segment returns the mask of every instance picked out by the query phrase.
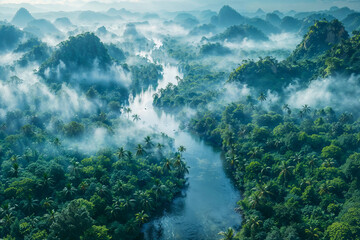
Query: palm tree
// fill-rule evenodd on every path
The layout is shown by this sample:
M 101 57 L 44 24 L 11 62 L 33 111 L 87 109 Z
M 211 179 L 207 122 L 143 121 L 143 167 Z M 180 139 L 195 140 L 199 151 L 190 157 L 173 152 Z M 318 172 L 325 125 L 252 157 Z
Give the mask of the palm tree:
M 120 206 L 121 208 L 126 210 L 131 209 L 133 209 L 134 208 L 136 204 L 136 200 L 131 198 L 126 198 L 124 199 L 120 199 Z
M 153 200 L 148 193 L 141 191 L 139 191 L 134 194 L 137 198 L 139 203 L 142 208 L 148 211 L 153 209 Z
M 235 154 L 229 154 L 231 155 L 226 157 L 226 158 L 228 162 L 229 162 L 231 166 L 234 166 L 237 162 L 238 164 L 239 159 L 237 155 Z
M 121 203 L 120 199 L 114 199 L 112 204 L 111 206 L 107 206 L 105 210 L 107 211 L 107 213 L 115 219 L 119 216 L 121 211 L 121 206 L 120 208 Z
M 89 185 L 87 182 L 83 181 L 79 184 L 79 188 L 84 194 L 87 189 Z
M 59 138 L 56 137 L 53 142 L 53 144 L 57 147 L 61 146 L 61 142 Z
M 271 192 L 270 187 L 268 184 L 260 185 L 262 184 L 257 184 L 257 186 L 252 189 L 258 193 L 258 195 L 256 195 L 260 198 L 258 199 L 263 199 L 274 195 L 275 194 Z
M 41 185 L 46 189 L 53 183 L 52 178 L 50 178 L 49 174 L 45 172 L 44 174 L 43 172 L 43 176 L 41 181 Z
M 229 129 L 227 129 L 224 134 L 223 141 L 224 141 L 224 145 L 227 147 L 233 146 L 232 145 L 234 141 L 234 133 Z
M 51 225 L 55 220 L 55 215 L 56 213 L 54 209 L 48 210 L 48 213 L 43 216 L 47 219 L 47 222 Z
M 158 200 L 160 196 L 162 196 L 166 189 L 166 186 L 162 184 L 159 182 L 153 186 L 152 189 L 153 194 L 154 193 L 155 198 L 156 202 Z
M 72 160 L 72 164 L 69 166 L 70 170 L 70 174 L 75 177 L 78 177 L 80 173 L 80 163 L 74 160 Z
M 251 216 L 247 222 L 248 222 L 252 233 L 252 235 L 254 235 L 259 227 L 261 226 L 262 222 L 259 218 L 258 216 Z
M 182 153 L 186 151 L 186 148 L 182 145 L 180 145 L 177 150 L 179 150 L 177 151 L 181 154 L 180 155 L 182 155 Z
M 23 202 L 23 206 L 24 208 L 28 213 L 32 213 L 34 209 L 38 206 L 38 200 L 34 199 L 32 196 L 28 196 L 27 200 Z
M 310 113 L 311 110 L 310 107 L 306 104 L 302 107 L 302 111 L 305 115 L 306 114 Z
M 262 102 L 266 101 L 267 97 L 266 98 L 266 93 L 265 95 L 262 91 L 262 94 L 261 92 L 258 98 L 259 101 Z
M 310 168 L 311 172 L 313 172 L 313 170 L 316 164 L 317 158 L 314 156 L 310 157 L 310 158 L 308 162 L 308 164 Z
M 132 112 L 131 108 L 127 107 L 125 109 L 124 107 L 124 111 L 127 115 L 129 120 L 130 116 L 131 111 Z
M 305 229 L 305 232 L 307 236 L 308 236 L 310 240 L 315 240 L 320 238 L 321 233 L 319 229 L 319 228 L 310 227 L 307 229 Z
M 116 153 L 117 156 L 119 160 L 123 159 L 124 158 L 126 154 L 126 149 L 125 151 L 124 147 L 120 147 L 120 149 L 119 147 Z
M 171 164 L 172 166 L 170 159 L 166 159 L 163 165 L 163 170 L 170 171 L 171 169 Z
M 46 197 L 43 201 L 42 199 L 41 205 L 46 209 L 50 209 L 54 203 L 54 202 L 51 197 Z
M 288 113 L 289 116 L 291 114 L 291 110 L 289 105 L 288 104 L 284 104 L 282 108 L 284 111 Z
M 220 239 L 223 240 L 231 240 L 235 239 L 235 233 L 234 229 L 233 229 L 230 227 L 229 227 L 226 232 L 222 231 L 218 233 L 219 235 L 224 236 Z
M 164 148 L 164 145 L 160 143 L 159 142 L 156 146 L 156 147 L 159 151 L 163 150 L 161 149 Z
M 282 180 L 285 183 L 292 174 L 291 169 L 295 167 L 291 166 L 290 167 L 286 161 L 282 161 L 281 165 L 280 166 L 281 171 L 280 172 L 279 176 Z
M 135 220 L 139 225 L 140 226 L 142 224 L 146 223 L 148 221 L 149 217 L 144 211 L 143 209 L 141 212 L 135 214 L 135 218 L 136 216 Z
M 178 154 L 175 159 L 173 164 L 176 169 L 178 174 L 181 175 L 187 174 L 189 172 L 188 167 L 187 167 L 185 162 L 182 159 L 181 155 L 179 154 Z
M 302 118 L 303 118 L 305 114 L 301 109 L 299 112 L 299 117 Z
M 144 139 L 145 143 L 145 145 L 148 149 L 149 148 L 153 146 L 152 140 L 150 136 L 146 136 Z
M 97 187 L 96 188 L 96 192 L 102 197 L 108 196 L 109 192 L 109 190 L 107 186 L 106 185 L 102 185 Z
M 5 230 L 8 229 L 10 229 L 10 227 L 15 220 L 15 217 L 11 214 L 13 213 L 8 213 L 10 214 L 6 214 L 0 221 L 1 225 L 3 226 Z
M 296 153 L 295 155 L 291 157 L 292 160 L 297 163 L 300 163 L 303 157 L 302 156 L 300 153 Z
M 62 193 L 63 193 L 65 197 L 70 197 L 75 194 L 76 190 L 72 185 L 73 184 L 70 183 L 66 184 L 66 185 L 62 191 Z
M 306 178 L 302 178 L 300 181 L 300 187 L 301 189 L 305 189 L 306 187 L 311 185 L 311 180 L 310 180 Z
M 138 144 L 136 150 L 136 156 L 141 156 L 145 153 L 146 153 L 142 145 L 140 144 Z
M 178 84 L 183 80 L 184 79 L 182 79 L 178 76 L 174 77 L 176 78 Z
M 263 148 L 259 147 L 255 147 L 247 154 L 251 157 L 249 158 L 257 158 L 261 157 L 261 155 L 263 152 L 264 151 Z
M 19 169 L 19 164 L 16 162 L 15 161 L 12 165 L 11 170 L 10 168 L 10 172 L 11 176 L 16 177 L 14 178 L 18 177 Z
M 322 166 L 329 168 L 329 167 L 333 167 L 335 163 L 334 159 L 332 158 L 329 158 L 325 159 L 325 160 L 322 164 Z
M 261 199 L 260 192 L 256 192 L 252 194 L 249 198 L 249 204 L 250 208 L 255 209 L 259 206 L 261 205 Z
M 7 214 L 12 214 L 12 212 L 16 209 L 14 208 L 18 205 L 14 205 L 14 206 L 9 203 L 7 203 L 3 204 L 0 208 L 0 217 L 3 216 L 5 216 Z
M 134 122 L 137 121 L 141 120 L 140 116 L 137 114 L 136 114 L 132 115 L 132 117 Z
M 127 159 L 130 163 L 133 159 L 133 153 L 131 151 L 127 151 L 126 154 Z
M 331 192 L 334 188 L 331 184 L 329 180 L 328 179 L 325 183 L 320 186 L 319 190 L 319 194 L 322 195 L 331 193 Z
M 19 155 L 11 155 L 13 156 L 9 159 L 13 162 L 16 162 L 17 164 L 18 160 L 20 160 L 22 157 Z

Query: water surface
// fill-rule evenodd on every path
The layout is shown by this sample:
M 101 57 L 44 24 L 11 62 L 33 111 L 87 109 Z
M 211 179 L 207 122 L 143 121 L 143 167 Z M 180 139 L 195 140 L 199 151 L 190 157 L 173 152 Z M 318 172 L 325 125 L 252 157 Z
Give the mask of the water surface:
M 134 114 L 139 114 L 141 120 L 138 124 L 140 128 L 152 129 L 159 132 L 163 132 L 175 139 L 175 147 L 182 145 L 187 149 L 183 155 L 188 166 L 190 166 L 190 172 L 188 176 L 189 187 L 184 191 L 184 195 L 175 199 L 171 205 L 170 209 L 166 210 L 162 216 L 145 225 L 143 229 L 145 238 L 150 240 L 155 239 L 173 240 L 177 239 L 185 240 L 189 239 L 204 240 L 219 239 L 218 233 L 225 230 L 229 227 L 238 228 L 241 223 L 241 216 L 235 212 L 236 203 L 240 198 L 240 194 L 234 187 L 224 171 L 221 158 L 221 153 L 189 133 L 188 132 L 179 130 L 179 123 L 173 115 L 166 114 L 165 112 L 154 109 L 152 105 L 152 95 L 157 91 L 150 88 L 130 101 L 130 107 Z M 164 65 L 164 78 L 159 81 L 158 89 L 165 87 L 169 82 L 176 84 L 176 76 L 182 77 L 176 66 Z

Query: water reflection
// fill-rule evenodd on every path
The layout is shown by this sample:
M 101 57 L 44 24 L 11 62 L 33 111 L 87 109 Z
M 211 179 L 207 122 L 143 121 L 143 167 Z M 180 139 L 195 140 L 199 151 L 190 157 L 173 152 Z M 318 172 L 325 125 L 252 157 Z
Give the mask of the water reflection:
M 176 198 L 171 205 L 170 209 L 166 210 L 162 216 L 145 225 L 143 230 L 146 239 L 180 239 L 184 240 L 189 239 L 206 240 L 219 238 L 218 233 L 229 227 L 239 228 L 241 222 L 241 218 L 239 214 L 234 211 L 237 202 L 240 198 L 240 193 L 235 189 L 225 173 L 222 164 L 220 152 L 215 150 L 196 137 L 187 132 L 179 131 L 179 123 L 174 116 L 161 111 L 155 110 L 152 105 L 152 96 L 157 90 L 150 89 L 136 96 L 130 102 L 130 107 L 134 114 L 140 114 L 141 120 L 138 124 L 140 128 L 146 128 L 165 133 L 175 139 L 175 146 L 184 145 L 187 150 L 183 155 L 190 169 L 188 180 L 189 186 L 181 197 Z M 169 65 L 164 65 L 164 77 L 159 83 L 159 88 L 164 87 L 170 82 L 176 84 L 176 76 L 182 77 L 177 68 Z

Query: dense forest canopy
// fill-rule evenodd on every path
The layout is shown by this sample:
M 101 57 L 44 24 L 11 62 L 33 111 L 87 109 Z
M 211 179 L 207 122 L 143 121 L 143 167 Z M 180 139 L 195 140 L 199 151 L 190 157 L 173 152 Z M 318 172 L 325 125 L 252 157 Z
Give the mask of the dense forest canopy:
M 142 12 L 118 7 L 101 11 L 90 7 L 100 8 L 101 3 L 92 2 L 87 5 L 90 9 L 60 11 L 40 10 L 31 5 L 14 10 L 0 10 L 0 47 L 0 239 L 80 239 L 169 239 L 182 239 L 301 240 L 360 240 L 360 101 L 360 12 L 348 7 L 331 7 L 326 10 L 312 11 L 270 11 L 240 12 L 228 5 L 212 10 Z M 202 176 L 201 168 L 209 168 L 208 174 L 219 168 L 227 174 L 217 187 L 215 176 Z M 212 200 L 219 204 L 235 195 L 233 205 L 219 207 L 208 214 L 206 208 Z M 203 148 L 211 149 L 212 156 L 202 155 Z M 234 214 L 230 217 L 223 213 L 223 207 Z M 205 208 L 198 210 L 199 202 Z M 191 175 L 193 164 L 195 173 Z

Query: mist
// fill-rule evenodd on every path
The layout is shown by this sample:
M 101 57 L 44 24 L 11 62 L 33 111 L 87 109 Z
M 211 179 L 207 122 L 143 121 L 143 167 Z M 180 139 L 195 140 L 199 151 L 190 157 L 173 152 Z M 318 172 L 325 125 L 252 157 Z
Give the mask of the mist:
M 132 0 L 75 1 L 71 0 L 5 0 L 0 2 L 0 181 L 0 223 L 0 238 L 23 239 L 137 239 L 217 239 L 219 234 L 237 239 L 311 239 L 315 236 L 328 237 L 341 225 L 348 235 L 358 234 L 358 227 L 344 220 L 348 210 L 356 207 L 358 180 L 354 173 L 359 150 L 360 69 L 359 65 L 360 33 L 360 1 L 348 0 L 287 1 L 283 0 L 226 1 Z

